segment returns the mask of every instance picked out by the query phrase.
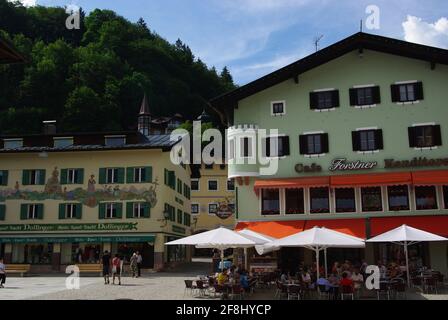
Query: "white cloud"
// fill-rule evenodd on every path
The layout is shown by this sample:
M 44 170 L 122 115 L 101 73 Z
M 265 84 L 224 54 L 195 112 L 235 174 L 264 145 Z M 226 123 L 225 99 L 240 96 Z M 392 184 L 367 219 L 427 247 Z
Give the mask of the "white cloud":
M 434 23 L 430 23 L 425 21 L 418 17 L 408 15 L 406 21 L 402 23 L 405 35 L 405 40 L 411 42 L 427 45 L 439 47 L 446 48 L 448 49 L 448 20 L 446 17 L 442 17 Z
M 24 6 L 28 7 L 32 6 L 36 6 L 37 4 L 37 0 L 9 0 L 7 1 L 13 2 L 17 1 L 21 2 Z

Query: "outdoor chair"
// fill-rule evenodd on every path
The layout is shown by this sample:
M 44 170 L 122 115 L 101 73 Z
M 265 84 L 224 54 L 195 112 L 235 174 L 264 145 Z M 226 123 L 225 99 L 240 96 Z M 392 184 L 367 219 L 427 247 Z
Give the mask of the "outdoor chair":
M 196 283 L 196 289 L 199 293 L 202 296 L 206 295 L 206 292 L 208 288 L 204 283 L 202 280 L 197 280 Z
M 438 294 L 437 287 L 437 280 L 435 277 L 425 278 L 425 284 L 424 286 L 426 293 L 430 293 L 431 292 L 437 294 Z
M 194 291 L 196 288 L 197 287 L 193 285 L 193 280 L 184 280 L 185 286 L 184 293 L 184 297 L 187 292 L 190 292 L 190 295 L 193 295 Z
M 232 285 L 231 291 L 231 295 L 232 299 L 235 299 L 235 297 L 239 297 L 240 301 L 241 300 L 243 299 L 244 289 L 239 285 Z
M 388 282 L 380 282 L 380 287 L 377 291 L 377 299 L 380 300 L 380 297 L 382 294 L 387 296 L 387 300 L 390 300 L 390 287 Z
M 287 291 L 287 287 L 284 285 L 279 281 L 276 282 L 277 289 L 275 294 L 275 298 L 279 297 L 277 298 L 281 299 L 283 295 L 283 297 L 287 297 L 288 293 Z
M 396 279 L 391 284 L 391 288 L 394 292 L 396 299 L 400 293 L 406 300 L 406 284 L 404 280 Z
M 330 293 L 328 288 L 324 285 L 319 285 L 318 288 L 318 294 L 319 300 L 321 297 L 325 297 L 328 300 L 330 300 Z
M 351 297 L 351 300 L 354 300 L 354 290 L 352 286 L 342 286 L 341 291 L 341 300 L 344 300 L 344 297 L 347 296 Z
M 291 285 L 287 287 L 287 291 L 288 299 L 289 300 L 295 299 L 300 300 L 301 289 L 300 285 Z

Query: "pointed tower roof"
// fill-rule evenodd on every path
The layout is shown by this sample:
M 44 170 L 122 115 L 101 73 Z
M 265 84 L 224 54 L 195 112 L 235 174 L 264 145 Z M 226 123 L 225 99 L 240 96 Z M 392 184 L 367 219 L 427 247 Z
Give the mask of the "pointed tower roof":
M 145 93 L 143 98 L 139 114 L 142 115 L 150 115 L 150 112 L 149 105 L 146 93 Z
M 205 108 L 202 113 L 202 114 L 196 119 L 201 121 L 203 122 L 207 122 L 211 121 L 211 117 L 206 113 Z

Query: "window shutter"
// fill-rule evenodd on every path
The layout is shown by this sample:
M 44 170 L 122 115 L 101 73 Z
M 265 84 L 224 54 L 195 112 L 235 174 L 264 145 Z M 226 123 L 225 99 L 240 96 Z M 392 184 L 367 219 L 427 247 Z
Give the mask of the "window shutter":
M 146 167 L 145 168 L 145 177 L 144 181 L 148 183 L 151 183 L 152 181 L 152 167 L 150 166 Z
M 383 150 L 384 148 L 383 137 L 383 133 L 382 129 L 379 129 L 375 131 L 375 146 L 376 150 Z
M 299 140 L 300 154 L 303 155 L 308 154 L 307 136 L 305 135 L 301 135 L 299 136 Z
M 124 180 L 125 178 L 125 168 L 118 168 L 118 173 L 117 182 L 118 184 L 122 184 L 126 181 Z
M 106 184 L 106 168 L 100 168 L 99 171 L 99 184 Z
M 176 176 L 174 171 L 169 171 L 169 183 L 170 187 L 174 190 L 176 189 Z
M 127 202 L 126 205 L 126 218 L 130 219 L 134 217 L 133 210 L 133 205 L 135 205 L 131 202 Z
M 313 109 L 317 109 L 318 107 L 318 102 L 317 93 L 315 92 L 310 92 L 310 108 Z
M 129 167 L 125 170 L 127 171 L 126 174 L 126 182 L 129 183 L 134 183 L 135 181 L 134 174 L 135 168 L 131 167 Z
M 409 143 L 409 147 L 413 148 L 417 146 L 416 141 L 415 131 L 415 127 L 409 127 L 408 129 Z
M 2 173 L 1 185 L 5 186 L 8 185 L 8 172 L 7 170 L 3 170 Z
M 77 179 L 76 183 L 79 184 L 83 184 L 84 182 L 84 169 L 80 168 L 82 169 L 77 169 Z
M 39 170 L 39 185 L 45 185 L 45 180 L 46 170 Z
M 30 183 L 30 170 L 23 170 L 22 177 L 22 185 L 29 185 Z
M 42 204 L 38 204 L 37 207 L 37 219 L 42 220 L 43 220 L 44 210 L 44 205 Z
M 0 205 L 0 221 L 4 221 L 5 219 L 6 206 L 4 205 Z
M 400 102 L 400 96 L 399 85 L 391 85 L 391 92 L 392 102 Z
M 360 144 L 360 136 L 359 132 L 355 131 L 353 131 L 352 134 L 352 139 L 353 151 L 359 151 L 361 149 Z
M 329 151 L 329 138 L 328 133 L 325 133 L 321 135 L 322 151 L 322 153 L 328 153 Z
M 20 217 L 21 220 L 27 220 L 28 218 L 28 204 L 21 204 Z
M 117 219 L 121 219 L 123 215 L 123 208 L 122 203 L 116 203 L 115 206 L 116 206 L 117 218 Z
M 335 90 L 333 91 L 332 92 L 332 106 L 335 107 L 339 107 L 340 105 L 339 90 Z
M 81 203 L 77 203 L 75 208 L 76 212 L 76 219 L 81 220 L 82 218 L 82 213 L 83 205 Z
M 381 98 L 380 87 L 378 86 L 376 86 L 372 88 L 373 102 L 376 104 L 380 104 L 381 102 Z
M 100 203 L 99 206 L 99 219 L 105 219 L 106 204 L 104 203 Z
M 164 181 L 165 185 L 169 185 L 169 172 L 166 168 L 164 171 Z
M 357 94 L 358 90 L 354 88 L 351 88 L 350 90 L 349 88 L 350 104 L 352 106 L 356 106 L 358 103 Z
M 144 210 L 144 218 L 150 218 L 150 204 L 146 202 L 146 203 L 143 204 Z
M 262 156 L 265 157 L 269 157 L 270 155 L 270 138 L 264 138 L 262 142 Z
M 60 182 L 63 186 L 64 185 L 68 183 L 68 169 L 61 169 L 61 177 Z
M 61 220 L 66 219 L 65 210 L 66 205 L 61 203 L 59 205 L 59 219 Z
M 289 156 L 291 153 L 289 149 L 289 136 L 284 136 L 286 137 L 281 137 L 281 142 L 283 145 L 283 154 L 278 155 L 280 156 Z
M 418 100 L 424 100 L 423 84 L 422 82 L 418 82 L 414 84 L 415 99 Z
M 434 140 L 434 145 L 437 146 L 442 146 L 441 125 L 436 125 L 434 126 L 433 127 Z

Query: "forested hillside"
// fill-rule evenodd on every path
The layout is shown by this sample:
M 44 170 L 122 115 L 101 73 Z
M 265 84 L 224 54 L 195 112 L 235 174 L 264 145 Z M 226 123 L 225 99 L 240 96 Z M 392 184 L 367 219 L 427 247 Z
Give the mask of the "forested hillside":
M 136 116 L 144 92 L 148 93 L 152 113 L 156 116 L 171 115 L 178 112 L 190 119 L 201 113 L 208 99 L 234 88 L 232 77 L 226 68 L 219 72 L 207 66 L 180 40 L 172 45 L 161 37 L 142 19 L 134 23 L 109 10 L 95 10 L 86 16 L 83 12 L 80 30 L 69 30 L 64 26 L 67 15 L 64 8 L 32 7 L 26 8 L 19 4 L 0 0 L 0 36 L 10 41 L 28 60 L 26 64 L 0 66 L 0 133 L 23 133 L 40 132 L 42 120 L 58 120 L 58 129 L 62 131 L 84 131 L 123 130 L 135 128 Z

